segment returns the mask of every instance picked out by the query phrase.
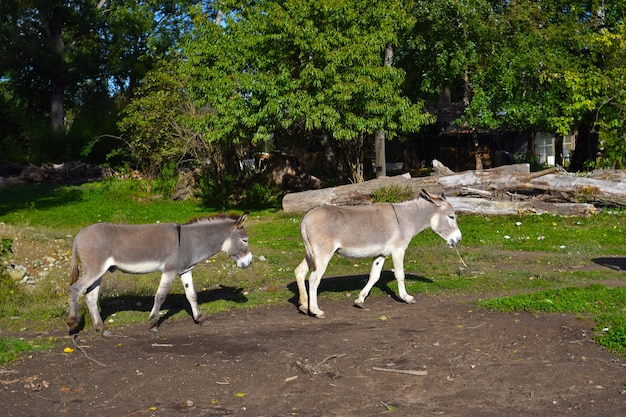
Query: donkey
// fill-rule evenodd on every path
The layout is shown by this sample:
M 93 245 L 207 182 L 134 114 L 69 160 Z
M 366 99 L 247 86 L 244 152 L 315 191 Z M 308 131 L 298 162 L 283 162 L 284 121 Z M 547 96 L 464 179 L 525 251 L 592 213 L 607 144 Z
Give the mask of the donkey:
M 238 267 L 246 268 L 251 264 L 252 255 L 248 247 L 248 236 L 242 224 L 248 215 L 247 211 L 241 217 L 220 215 L 196 219 L 182 225 L 173 223 L 134 225 L 99 223 L 88 226 L 78 232 L 73 242 L 70 271 L 69 304 L 70 311 L 67 326 L 69 333 L 74 329 L 78 320 L 78 300 L 81 294 L 86 293 L 85 298 L 95 329 L 105 335 L 111 335 L 106 329 L 99 313 L 97 303 L 100 284 L 103 276 L 108 270 L 112 272 L 118 269 L 127 273 L 140 274 L 161 271 L 161 278 L 149 318 L 150 329 L 154 331 L 158 330 L 158 319 L 161 306 L 176 275 L 180 275 L 187 299 L 190 303 L 194 321 L 201 324 L 207 320 L 199 311 L 196 292 L 193 285 L 192 270 L 197 263 L 221 251 L 227 253 L 230 258 L 236 261 Z M 79 279 L 77 256 L 81 259 L 82 266 L 82 275 Z
M 310 313 L 318 318 L 326 317 L 317 302 L 317 290 L 328 264 L 335 252 L 344 257 L 351 258 L 374 258 L 368 281 L 354 302 L 354 306 L 361 307 L 374 284 L 379 280 L 386 256 L 391 256 L 394 267 L 394 274 L 398 284 L 399 297 L 407 303 L 415 303 L 415 299 L 406 292 L 404 281 L 405 276 L 403 263 L 405 252 L 412 238 L 429 226 L 451 246 L 456 246 L 460 242 L 462 235 L 458 227 L 455 212 L 443 195 L 434 196 L 423 189 L 415 199 L 405 202 L 393 204 L 385 203 L 355 206 L 338 206 L 326 205 L 315 207 L 306 213 L 300 223 L 300 229 L 306 250 L 306 257 L 295 270 L 295 274 L 299 293 L 299 310 L 306 314 Z M 304 281 L 310 269 L 308 296 Z

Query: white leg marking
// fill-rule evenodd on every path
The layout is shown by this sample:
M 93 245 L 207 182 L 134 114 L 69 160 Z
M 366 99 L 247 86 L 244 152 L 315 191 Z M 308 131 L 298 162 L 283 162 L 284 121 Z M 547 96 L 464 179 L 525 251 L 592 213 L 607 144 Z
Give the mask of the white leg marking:
M 398 284 L 399 297 L 407 303 L 415 303 L 414 297 L 408 294 L 406 290 L 404 281 L 405 277 L 403 262 L 404 262 L 404 251 L 401 251 L 392 253 L 392 258 L 394 266 L 394 274 Z
M 299 310 L 305 313 L 309 312 L 308 311 L 308 297 L 305 282 L 306 276 L 309 270 L 308 262 L 305 258 L 294 271 L 298 288 L 299 296 Z
M 177 273 L 170 271 L 166 271 L 168 272 L 163 272 L 161 278 L 158 289 L 155 295 L 155 301 L 149 317 L 150 327 L 151 329 L 155 329 L 158 324 L 158 317 L 160 309 L 166 297 L 170 287 Z
M 368 281 L 365 287 L 361 291 L 358 298 L 354 302 L 355 306 L 362 307 L 365 300 L 372 288 L 380 278 L 385 259 L 384 255 L 379 257 L 375 258 L 372 264 Z
M 316 264 L 314 269 L 311 273 L 309 277 L 309 312 L 318 318 L 325 318 L 324 312 L 319 308 L 317 300 L 318 290 L 319 285 L 322 277 L 327 267 L 329 262 L 332 257 L 333 253 L 325 259 L 319 259 L 322 257 L 316 257 Z
M 96 285 L 90 292 L 85 293 L 85 300 L 88 307 L 89 312 L 92 318 L 92 322 L 95 329 L 99 331 L 103 331 L 104 324 L 98 309 L 98 300 L 100 285 Z
M 181 281 L 184 287 L 186 297 L 191 306 L 193 318 L 198 322 L 200 322 L 202 318 L 199 308 L 197 300 L 197 294 L 193 284 L 192 273 L 193 272 L 189 271 L 181 275 Z

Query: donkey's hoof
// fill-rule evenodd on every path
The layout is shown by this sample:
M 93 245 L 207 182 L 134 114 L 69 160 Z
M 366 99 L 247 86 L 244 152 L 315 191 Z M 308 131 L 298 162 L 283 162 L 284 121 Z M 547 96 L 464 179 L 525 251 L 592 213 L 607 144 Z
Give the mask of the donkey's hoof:
M 113 335 L 110 329 L 106 328 L 104 328 L 101 333 L 103 337 L 111 337 Z
M 199 319 L 197 321 L 198 324 L 202 326 L 208 326 L 210 323 L 207 317 L 201 315 Z
M 414 297 L 409 295 L 403 300 L 408 304 L 416 304 L 417 302 Z
M 303 315 L 308 315 L 308 308 L 306 306 L 300 305 L 298 309 L 300 313 L 305 314 Z
M 159 328 L 158 323 L 158 321 L 150 321 L 149 324 L 149 331 L 154 332 L 158 332 Z
M 358 308 L 363 309 L 364 307 L 364 302 L 357 299 L 357 300 L 354 301 L 353 306 Z
M 318 319 L 325 319 L 326 317 L 324 312 L 320 312 L 316 314 L 313 315 Z

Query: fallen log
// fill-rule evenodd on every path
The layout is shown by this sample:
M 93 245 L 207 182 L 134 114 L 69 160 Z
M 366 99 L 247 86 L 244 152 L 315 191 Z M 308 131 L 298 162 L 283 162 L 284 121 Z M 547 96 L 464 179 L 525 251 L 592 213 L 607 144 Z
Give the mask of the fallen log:
M 489 200 L 481 198 L 463 197 L 447 197 L 457 213 L 488 215 L 505 215 L 528 214 L 544 214 L 548 213 L 566 216 L 571 216 L 595 214 L 600 211 L 593 204 L 585 203 L 550 203 L 537 200 L 513 201 Z
M 428 177 L 410 178 L 406 176 L 384 177 L 362 183 L 346 185 L 338 187 L 287 194 L 283 200 L 283 209 L 287 212 L 303 212 L 315 206 L 323 204 L 334 204 L 338 205 L 371 203 L 373 190 L 391 186 L 409 187 L 416 196 L 422 188 L 435 192 L 445 192 L 455 208 L 458 212 L 491 215 L 529 213 L 551 213 L 563 215 L 583 215 L 597 212 L 594 203 L 606 206 L 626 207 L 626 182 L 600 179 L 603 175 L 597 174 L 593 178 L 583 177 L 567 173 L 560 166 L 553 167 L 537 172 L 530 172 L 529 164 L 517 164 L 482 170 L 454 173 L 438 161 L 433 161 L 434 174 Z M 622 178 L 613 174 L 610 178 Z
M 348 205 L 368 203 L 372 201 L 372 192 L 383 187 L 397 186 L 401 188 L 410 188 L 416 196 L 424 188 L 434 192 L 442 192 L 456 188 L 458 184 L 465 182 L 462 178 L 470 178 L 476 171 L 458 174 L 449 174 L 450 170 L 435 160 L 432 164 L 438 168 L 433 176 L 412 178 L 407 174 L 390 177 L 381 177 L 369 181 L 316 190 L 312 190 L 286 194 L 283 199 L 282 204 L 284 212 L 303 212 L 322 204 Z M 530 168 L 528 164 L 517 164 L 493 168 L 481 171 L 475 176 L 493 180 L 509 175 L 530 175 Z M 451 179 L 447 182 L 442 182 L 443 179 Z

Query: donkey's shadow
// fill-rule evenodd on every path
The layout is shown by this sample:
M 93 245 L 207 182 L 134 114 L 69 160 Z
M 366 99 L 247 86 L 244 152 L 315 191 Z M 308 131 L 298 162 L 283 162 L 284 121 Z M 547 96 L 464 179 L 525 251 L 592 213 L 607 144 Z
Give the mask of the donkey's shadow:
M 592 261 L 597 264 L 617 271 L 626 271 L 626 257 L 600 257 L 598 258 L 593 258 Z
M 122 296 L 107 296 L 101 297 L 99 301 L 101 317 L 105 323 L 109 317 L 116 313 L 123 311 L 133 311 L 146 312 L 146 323 L 148 323 L 148 316 L 154 304 L 154 296 L 144 296 L 124 295 Z M 213 302 L 219 300 L 231 301 L 237 303 L 244 303 L 248 301 L 243 288 L 224 286 L 218 288 L 197 292 L 199 306 L 205 303 Z M 185 311 L 193 318 L 191 308 L 185 294 L 181 293 L 169 293 L 160 310 L 162 314 L 159 318 L 158 324 L 160 325 L 181 311 Z M 81 332 L 85 326 L 84 313 L 73 333 Z
M 343 276 L 323 278 L 322 279 L 318 288 L 318 293 L 329 292 L 352 292 L 356 291 L 354 298 L 358 297 L 358 294 L 366 284 L 369 278 L 369 274 L 359 274 L 357 275 Z M 375 286 L 398 302 L 405 302 L 399 298 L 396 292 L 389 287 L 389 283 L 395 281 L 394 273 L 391 270 L 382 271 L 381 276 Z M 299 294 L 296 282 L 291 282 L 287 287 L 295 295 L 288 301 L 298 308 L 299 298 Z M 415 281 L 427 283 L 432 283 L 432 280 L 424 277 L 412 274 L 405 274 L 405 281 Z M 305 282 L 308 292 L 308 278 Z

